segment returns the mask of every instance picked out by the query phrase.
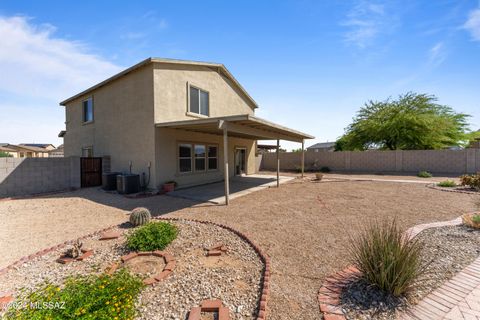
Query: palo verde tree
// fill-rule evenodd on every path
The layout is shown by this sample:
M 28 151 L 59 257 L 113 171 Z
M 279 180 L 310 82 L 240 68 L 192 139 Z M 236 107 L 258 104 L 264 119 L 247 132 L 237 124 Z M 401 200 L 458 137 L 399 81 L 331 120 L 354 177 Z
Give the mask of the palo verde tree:
M 382 102 L 374 101 L 367 102 L 358 112 L 352 123 L 346 128 L 346 132 L 336 143 L 336 150 L 364 150 L 372 148 L 392 150 L 400 149 L 405 150 L 440 149 L 451 146 L 462 145 L 466 138 L 468 126 L 467 119 L 468 115 L 456 112 L 448 106 L 437 104 L 437 98 L 433 95 L 410 93 L 399 96 L 397 100 L 388 99 Z

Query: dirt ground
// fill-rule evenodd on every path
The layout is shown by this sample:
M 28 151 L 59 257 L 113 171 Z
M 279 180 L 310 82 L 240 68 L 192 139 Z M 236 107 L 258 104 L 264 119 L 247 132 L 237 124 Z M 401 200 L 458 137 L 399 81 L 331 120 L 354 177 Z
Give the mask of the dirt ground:
M 480 196 L 445 192 L 426 188 L 424 184 L 377 181 L 353 181 L 343 180 L 317 183 L 295 180 L 278 188 L 265 189 L 234 200 L 228 207 L 195 203 L 188 200 L 163 196 L 134 200 L 92 189 L 86 189 L 73 192 L 31 199 L 0 201 L 0 268 L 24 255 L 112 224 L 126 221 L 126 211 L 138 206 L 145 206 L 155 214 L 165 214 L 190 218 L 206 219 L 230 225 L 246 233 L 265 250 L 272 260 L 272 292 L 268 307 L 270 311 L 270 319 L 320 319 L 316 296 L 322 280 L 331 273 L 350 264 L 348 253 L 350 235 L 357 232 L 367 221 L 397 218 L 400 224 L 406 227 L 421 223 L 451 219 L 469 211 L 480 210 Z M 413 177 L 394 177 L 388 177 L 395 180 L 413 180 Z

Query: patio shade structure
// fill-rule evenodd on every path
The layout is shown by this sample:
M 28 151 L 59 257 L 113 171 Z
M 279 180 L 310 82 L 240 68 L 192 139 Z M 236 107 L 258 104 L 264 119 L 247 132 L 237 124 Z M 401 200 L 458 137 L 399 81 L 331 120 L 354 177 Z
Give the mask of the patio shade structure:
M 251 115 L 246 114 L 244 115 L 238 115 L 200 119 L 176 121 L 170 122 L 156 123 L 155 126 L 159 128 L 166 128 L 183 130 L 193 132 L 218 135 L 223 135 L 224 163 L 225 202 L 228 206 L 229 200 L 229 179 L 228 170 L 229 166 L 228 147 L 228 136 L 256 140 L 277 140 L 276 150 L 277 158 L 277 188 L 279 185 L 279 171 L 280 167 L 279 152 L 279 141 L 284 140 L 302 143 L 301 162 L 301 173 L 303 178 L 304 172 L 304 139 L 314 139 L 313 136 L 282 126 Z

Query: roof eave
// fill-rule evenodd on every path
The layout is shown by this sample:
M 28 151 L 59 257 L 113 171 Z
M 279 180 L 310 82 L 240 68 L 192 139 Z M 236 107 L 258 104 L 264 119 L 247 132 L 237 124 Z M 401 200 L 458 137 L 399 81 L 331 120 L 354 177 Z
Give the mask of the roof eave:
M 161 58 L 154 58 L 150 57 L 130 67 L 83 91 L 59 103 L 61 106 L 65 106 L 68 103 L 78 98 L 87 94 L 92 91 L 105 85 L 110 82 L 119 78 L 143 66 L 152 63 L 162 63 L 177 64 L 190 65 L 205 66 L 209 67 L 216 68 L 224 73 L 240 90 L 245 96 L 252 104 L 254 109 L 258 108 L 258 104 L 256 102 L 248 93 L 245 89 L 236 79 L 223 64 L 215 63 L 194 61 L 182 60 L 169 59 Z

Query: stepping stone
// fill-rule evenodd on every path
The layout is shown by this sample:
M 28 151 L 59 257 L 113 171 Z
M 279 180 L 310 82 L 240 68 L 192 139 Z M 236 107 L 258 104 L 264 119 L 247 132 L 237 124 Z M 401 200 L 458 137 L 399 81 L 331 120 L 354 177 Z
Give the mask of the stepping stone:
M 219 256 L 223 253 L 221 251 L 217 250 L 210 250 L 207 252 L 207 256 Z
M 116 231 L 107 231 L 103 233 L 102 233 L 99 239 L 100 240 L 110 240 L 119 238 L 121 236 L 120 232 Z
M 75 259 L 68 257 L 62 256 L 55 261 L 62 264 L 66 264 L 71 262 L 75 260 Z

